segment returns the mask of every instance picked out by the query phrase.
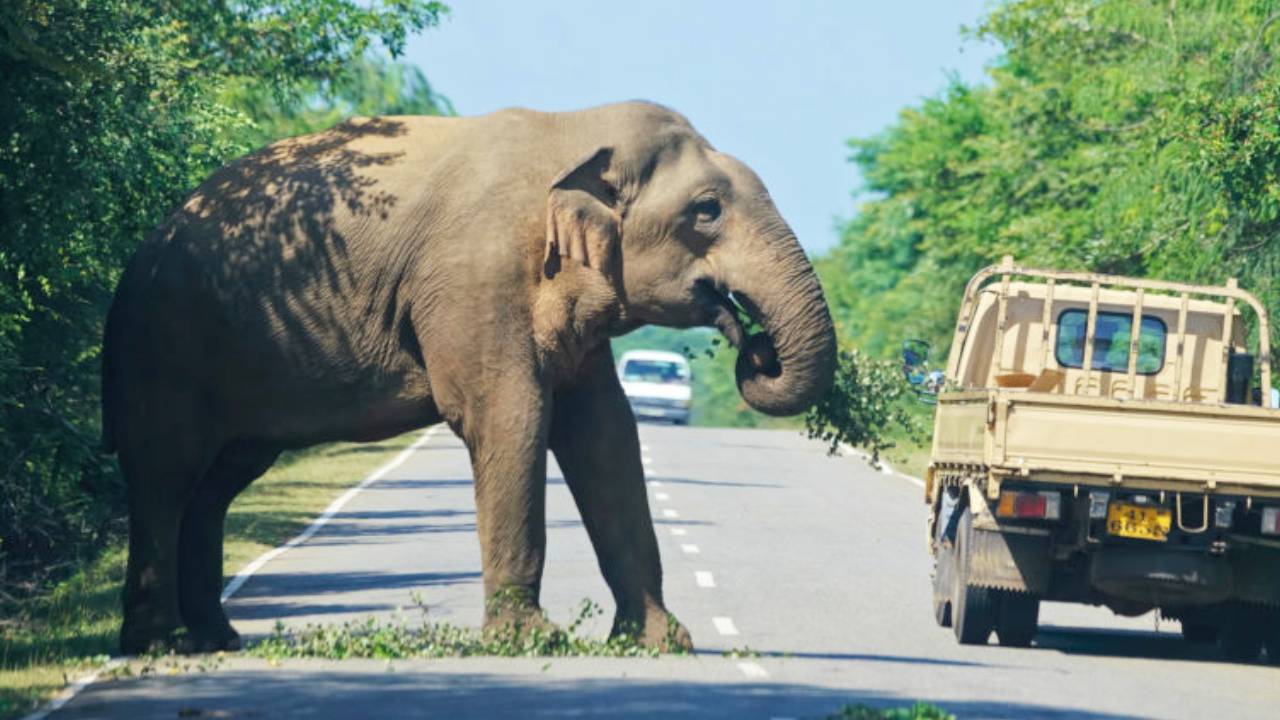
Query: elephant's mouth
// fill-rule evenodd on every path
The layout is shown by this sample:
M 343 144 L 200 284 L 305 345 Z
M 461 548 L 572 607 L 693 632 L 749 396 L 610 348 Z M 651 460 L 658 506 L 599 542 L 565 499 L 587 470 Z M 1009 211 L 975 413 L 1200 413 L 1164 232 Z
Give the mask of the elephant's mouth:
M 721 285 L 708 280 L 699 280 L 695 286 L 695 293 L 710 314 L 710 324 L 716 327 L 732 346 L 747 356 L 747 360 L 756 371 L 771 377 L 778 377 L 782 371 L 772 341 L 764 331 L 748 336 L 748 328 L 752 325 L 763 325 L 763 318 L 758 307 L 744 294 L 736 293 Z

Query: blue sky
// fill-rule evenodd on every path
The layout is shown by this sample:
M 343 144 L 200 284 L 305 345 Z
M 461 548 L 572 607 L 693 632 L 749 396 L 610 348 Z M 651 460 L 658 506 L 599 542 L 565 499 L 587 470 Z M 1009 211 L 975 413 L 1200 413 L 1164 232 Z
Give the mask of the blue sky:
M 421 66 L 437 90 L 449 97 L 460 115 L 478 114 L 513 105 L 545 110 L 568 110 L 628 99 L 656 100 L 681 112 L 719 149 L 748 162 L 764 180 L 781 211 L 811 254 L 836 243 L 835 219 L 850 217 L 857 210 L 853 193 L 860 183 L 856 169 L 848 161 L 847 138 L 874 134 L 892 122 L 899 110 L 941 90 L 950 71 L 971 83 L 984 80 L 983 67 L 997 55 L 994 47 L 961 39 L 960 26 L 974 24 L 988 3 L 984 0 L 797 0 L 793 2 L 684 0 L 589 1 L 447 0 L 453 11 L 440 27 L 411 40 L 405 59 Z

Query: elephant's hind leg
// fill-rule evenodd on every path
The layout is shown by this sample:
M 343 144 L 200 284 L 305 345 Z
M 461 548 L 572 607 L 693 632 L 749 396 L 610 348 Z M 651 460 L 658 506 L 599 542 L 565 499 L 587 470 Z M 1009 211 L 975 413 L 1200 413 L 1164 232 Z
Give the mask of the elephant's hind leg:
M 189 649 L 199 652 L 239 649 L 240 639 L 225 615 L 220 598 L 223 584 L 223 544 L 225 519 L 231 502 L 245 488 L 267 470 L 280 454 L 277 447 L 240 440 L 225 446 L 200 482 L 183 512 L 179 541 L 178 585 L 181 617 L 188 630 Z
M 120 461 L 128 486 L 129 522 L 129 553 L 123 599 L 123 621 L 120 638 L 121 650 L 126 654 L 143 654 L 156 646 L 171 647 L 178 642 L 183 623 L 179 606 L 178 579 L 180 526 L 183 510 L 207 463 L 205 449 L 192 435 L 179 432 L 138 439 L 120 447 Z

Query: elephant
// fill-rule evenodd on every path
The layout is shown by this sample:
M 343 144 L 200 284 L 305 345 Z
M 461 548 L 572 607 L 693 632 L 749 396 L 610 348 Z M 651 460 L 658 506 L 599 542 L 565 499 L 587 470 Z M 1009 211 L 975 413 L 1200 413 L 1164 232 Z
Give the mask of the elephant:
M 647 324 L 716 328 L 739 351 L 734 370 L 740 394 L 748 405 L 773 416 L 800 413 L 831 386 L 836 352 L 832 321 L 816 273 L 761 181 L 743 162 L 715 150 L 682 115 L 655 103 L 630 102 L 561 113 L 511 108 L 476 117 L 359 117 L 322 132 L 278 141 L 219 169 L 139 245 L 122 274 L 105 322 L 102 368 L 104 448 L 116 453 L 127 487 L 129 540 L 120 645 L 128 655 L 159 646 L 190 652 L 239 648 L 240 639 L 221 606 L 223 525 L 231 501 L 285 451 L 333 441 L 375 441 L 444 421 L 464 442 L 472 463 L 485 604 L 483 628 L 531 628 L 547 622 L 537 603 L 544 563 L 547 450 L 555 454 L 617 606 L 612 633 L 628 633 L 650 648 L 691 648 L 690 634 L 664 607 L 659 551 L 647 498 L 636 424 L 612 362 L 610 339 Z

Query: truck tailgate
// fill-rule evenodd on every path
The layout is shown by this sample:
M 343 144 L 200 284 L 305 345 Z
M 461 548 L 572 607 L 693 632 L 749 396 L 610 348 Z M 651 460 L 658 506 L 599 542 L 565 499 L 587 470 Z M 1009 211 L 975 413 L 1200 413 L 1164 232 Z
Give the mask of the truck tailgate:
M 1280 492 L 1280 410 L 1237 405 L 1193 404 L 1154 400 L 1120 400 L 1067 396 L 1012 390 L 945 393 L 939 398 L 933 454 L 935 462 L 975 465 L 1021 473 L 1055 473 L 1103 476 L 1114 483 L 1130 479 L 1181 480 L 1207 489 Z

